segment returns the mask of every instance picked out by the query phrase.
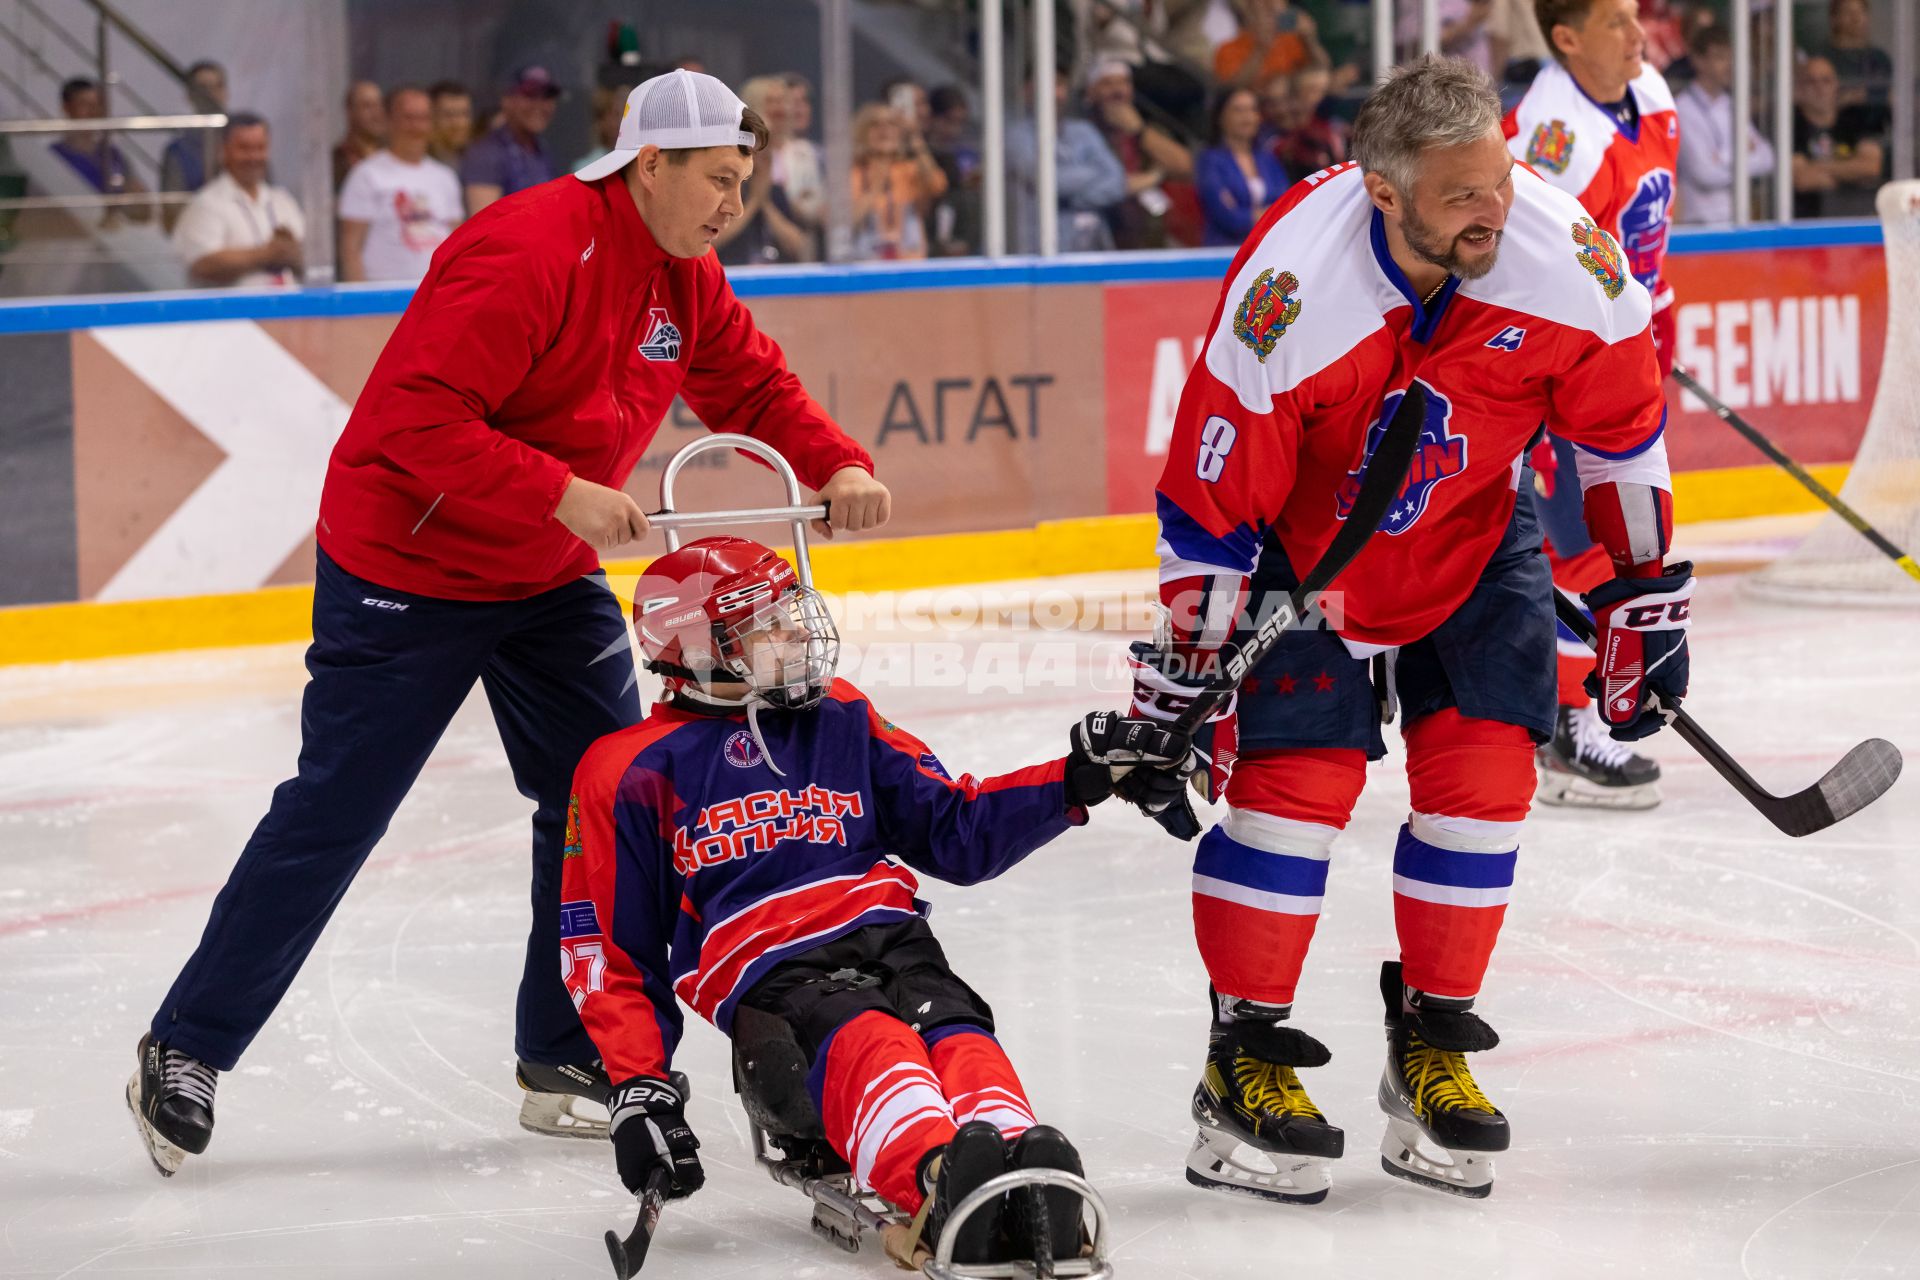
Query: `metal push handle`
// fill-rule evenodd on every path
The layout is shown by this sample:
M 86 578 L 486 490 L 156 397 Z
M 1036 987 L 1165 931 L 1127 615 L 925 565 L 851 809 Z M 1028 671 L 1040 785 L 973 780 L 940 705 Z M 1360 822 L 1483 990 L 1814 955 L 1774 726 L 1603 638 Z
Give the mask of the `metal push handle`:
M 1096 1280 L 1108 1280 L 1114 1273 L 1107 1256 L 1108 1214 L 1102 1198 L 1084 1178 L 1056 1168 L 1036 1168 L 1008 1172 L 985 1181 L 954 1208 L 942 1233 L 934 1256 L 922 1269 L 934 1280 L 963 1280 L 978 1276 L 1006 1276 L 1007 1264 L 955 1264 L 952 1255 L 961 1224 L 1009 1192 L 1023 1186 L 1051 1186 L 1073 1190 L 1094 1212 L 1094 1225 L 1091 1257 L 1055 1261 L 1058 1274 Z
M 801 586 L 812 588 L 807 521 L 825 518 L 828 509 L 823 505 L 803 506 L 803 492 L 795 472 L 777 449 L 761 441 L 736 433 L 718 433 L 695 439 L 678 450 L 666 465 L 660 480 L 660 512 L 648 514 L 649 524 L 664 531 L 668 552 L 680 549 L 680 529 L 761 523 L 788 523 L 793 539 L 797 577 Z M 766 462 L 784 482 L 788 503 L 785 507 L 680 513 L 674 511 L 673 486 L 682 468 L 698 454 L 720 448 L 743 451 Z

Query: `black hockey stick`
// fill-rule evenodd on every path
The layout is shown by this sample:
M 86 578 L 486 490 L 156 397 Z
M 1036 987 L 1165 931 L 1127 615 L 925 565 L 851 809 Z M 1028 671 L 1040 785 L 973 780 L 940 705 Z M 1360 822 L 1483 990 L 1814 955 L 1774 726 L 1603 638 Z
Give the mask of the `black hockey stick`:
M 1272 650 L 1283 634 L 1299 625 L 1334 579 L 1350 565 L 1371 538 L 1405 485 L 1418 442 L 1427 404 L 1425 386 L 1416 380 L 1410 382 L 1372 457 L 1367 461 L 1349 514 L 1324 553 L 1290 594 L 1264 610 L 1254 633 L 1227 654 L 1225 650 L 1221 670 L 1172 724 L 1173 731 L 1190 739 L 1220 705 L 1234 695 L 1246 673 Z
M 1659 709 L 1670 725 L 1717 773 L 1727 780 L 1742 797 L 1787 836 L 1800 837 L 1831 827 L 1881 797 L 1899 777 L 1903 761 L 1898 748 L 1884 739 L 1873 738 L 1856 745 L 1814 785 L 1782 798 L 1767 791 L 1682 709 Z M 1591 648 L 1596 643 L 1597 629 L 1582 609 L 1556 586 L 1555 607 L 1558 619 Z
M 667 1189 L 670 1183 L 670 1172 L 664 1168 L 656 1168 L 649 1176 L 639 1197 L 640 1207 L 638 1219 L 632 1231 L 624 1241 L 611 1229 L 605 1233 L 605 1243 L 618 1280 L 631 1280 L 643 1266 L 659 1221 Z
M 1681 386 L 1704 402 L 1711 412 L 1756 447 L 1912 577 L 1920 580 L 1920 563 L 1883 535 L 1860 514 L 1706 388 L 1684 367 L 1677 365 L 1672 370 L 1675 379 Z

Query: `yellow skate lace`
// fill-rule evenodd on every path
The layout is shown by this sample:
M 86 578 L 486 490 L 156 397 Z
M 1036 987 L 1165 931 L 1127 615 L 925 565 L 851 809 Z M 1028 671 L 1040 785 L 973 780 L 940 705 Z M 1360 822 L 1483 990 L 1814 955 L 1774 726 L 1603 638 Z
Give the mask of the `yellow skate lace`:
M 1423 1120 L 1429 1119 L 1436 1110 L 1455 1110 L 1494 1113 L 1496 1109 L 1476 1085 L 1462 1052 L 1439 1050 L 1410 1035 L 1402 1055 L 1402 1071 L 1418 1113 Z
M 1234 1064 L 1235 1083 L 1247 1108 L 1324 1120 L 1324 1115 L 1311 1100 L 1291 1066 L 1270 1063 L 1243 1055 L 1236 1058 Z

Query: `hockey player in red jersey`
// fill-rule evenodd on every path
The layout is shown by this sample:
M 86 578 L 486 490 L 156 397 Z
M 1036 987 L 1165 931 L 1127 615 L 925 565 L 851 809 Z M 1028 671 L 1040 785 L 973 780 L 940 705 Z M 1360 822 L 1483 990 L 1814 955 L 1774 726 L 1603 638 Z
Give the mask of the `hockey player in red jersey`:
M 926 745 L 883 717 L 854 686 L 833 678 L 839 640 L 822 601 L 775 552 L 743 538 L 717 537 L 695 541 L 653 563 L 634 595 L 635 627 L 648 669 L 662 676 L 667 694 L 642 723 L 599 740 L 578 766 L 563 881 L 562 958 L 566 981 L 612 1079 L 611 1134 L 622 1179 L 637 1192 L 656 1168 L 671 1173 L 673 1195 L 695 1191 L 705 1176 L 668 1067 L 682 1028 L 676 997 L 730 1036 L 742 1007 L 786 1022 L 811 1065 L 806 1085 L 829 1141 L 860 1182 L 925 1225 L 921 1238 L 931 1250 L 954 1207 L 985 1180 L 1019 1168 L 1082 1169 L 1061 1133 L 1037 1122 L 983 1000 L 952 971 L 925 920 L 912 868 L 963 884 L 994 877 L 1086 817 L 1086 808 L 1114 792 L 1116 766 L 1159 762 L 1172 771 L 1135 770 L 1123 789 L 1136 800 L 1158 786 L 1160 804 L 1182 788 L 1188 748 L 1154 720 L 1098 712 L 1079 723 L 1066 757 L 987 779 L 952 778 Z M 1035 1254 L 1036 1201 L 1052 1224 L 1080 1222 L 1079 1196 L 1057 1187 L 1013 1193 L 1002 1219 L 978 1213 L 961 1225 L 955 1260 L 982 1263 Z M 1054 1255 L 1078 1254 L 1079 1233 L 1051 1232 Z
M 1616 576 L 1586 597 L 1601 628 L 1607 720 L 1624 736 L 1651 733 L 1686 689 L 1691 566 L 1662 564 L 1672 526 L 1661 383 L 1648 327 L 1652 304 L 1610 233 L 1505 151 L 1498 100 L 1483 74 L 1464 62 L 1430 58 L 1393 72 L 1362 107 L 1352 136 L 1356 160 L 1300 182 L 1262 218 L 1230 267 L 1212 327 L 1184 388 L 1157 498 L 1166 636 L 1136 647 L 1136 710 L 1175 718 L 1268 597 L 1292 589 L 1328 549 L 1403 393 L 1417 379 L 1427 400 L 1418 449 L 1398 500 L 1325 599 L 1325 625 L 1288 631 L 1239 684 L 1236 713 L 1214 721 L 1211 758 L 1230 810 L 1195 849 L 1192 913 L 1214 1007 L 1207 1059 L 1193 1108 L 1201 1129 L 1187 1169 L 1195 1184 L 1296 1203 L 1324 1199 L 1345 1135 L 1312 1102 L 1297 1071 L 1329 1062 L 1328 1049 L 1290 1019 L 1337 837 L 1346 826 L 1396 704 L 1406 748 L 1411 810 L 1393 856 L 1393 898 L 1400 957 L 1381 972 L 1389 1050 L 1378 1098 L 1389 1119 L 1381 1150 L 1388 1172 L 1461 1195 L 1487 1195 L 1509 1125 L 1476 1084 L 1464 1055 L 1496 1045 L 1496 1032 L 1474 1011 L 1514 881 L 1520 830 L 1535 786 L 1533 748 L 1553 733 L 1553 607 L 1527 475 L 1528 449 L 1542 422 L 1575 444 L 1589 525 L 1610 554 Z M 1184 797 L 1159 818 L 1184 838 L 1200 832 Z
M 1663 378 L 1674 359 L 1673 291 L 1662 277 L 1676 183 L 1679 125 L 1674 101 L 1662 76 L 1642 59 L 1645 43 L 1635 0 L 1535 0 L 1536 16 L 1554 54 L 1502 124 L 1511 151 L 1546 181 L 1575 196 L 1599 225 L 1621 244 L 1630 271 L 1653 297 L 1652 331 Z M 1585 645 L 1563 627 L 1558 632 L 1559 705 L 1554 736 L 1538 750 L 1543 803 L 1618 808 L 1647 808 L 1658 803 L 1659 766 L 1610 736 L 1583 685 L 1593 660 Z M 1539 513 L 1556 582 L 1571 593 L 1590 590 L 1610 576 L 1608 556 L 1584 528 L 1572 443 L 1552 435 L 1537 448 Z

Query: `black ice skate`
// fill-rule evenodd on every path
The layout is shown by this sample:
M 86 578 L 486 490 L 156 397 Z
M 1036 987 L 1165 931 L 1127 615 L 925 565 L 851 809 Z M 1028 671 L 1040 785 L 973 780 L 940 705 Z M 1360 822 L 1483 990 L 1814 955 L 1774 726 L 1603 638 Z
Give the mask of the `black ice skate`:
M 1593 703 L 1581 708 L 1559 707 L 1553 739 L 1535 750 L 1540 782 L 1535 797 L 1542 803 L 1555 806 L 1627 809 L 1648 809 L 1661 803 L 1657 783 L 1662 773 L 1658 765 L 1610 736 Z
M 142 1036 L 137 1048 L 138 1064 L 126 1087 L 126 1101 L 157 1171 L 170 1178 L 189 1155 L 199 1155 L 207 1149 L 213 1128 L 213 1105 L 218 1071 L 187 1054 L 152 1041 L 150 1034 Z
M 1313 1204 L 1325 1199 L 1331 1183 L 1328 1162 L 1344 1154 L 1344 1131 L 1328 1123 L 1297 1078 L 1294 1068 L 1326 1065 L 1330 1052 L 1309 1034 L 1284 1025 L 1285 1009 L 1229 997 L 1217 997 L 1217 1015 L 1210 1033 L 1207 1062 L 1191 1108 L 1200 1129 L 1188 1158 L 1187 1180 L 1194 1185 L 1285 1203 Z
M 1388 1056 L 1377 1097 L 1388 1120 L 1382 1143 L 1382 1167 L 1390 1174 L 1425 1186 L 1474 1199 L 1490 1195 L 1494 1174 L 1490 1153 L 1507 1150 L 1511 1138 L 1508 1120 L 1483 1096 L 1467 1067 L 1464 1054 L 1496 1047 L 1499 1036 L 1470 1009 L 1471 1000 L 1448 1000 L 1405 989 L 1398 961 L 1382 965 L 1381 988 L 1386 1010 Z
M 537 1064 L 522 1060 L 517 1063 L 516 1080 L 525 1093 L 519 1116 L 519 1125 L 528 1131 L 551 1136 L 578 1138 L 607 1138 L 611 1118 L 605 1101 L 611 1085 L 601 1061 L 580 1065 Z
M 1069 1188 L 1031 1186 L 1017 1189 L 1008 1195 L 1008 1230 L 1014 1256 L 1024 1259 L 1065 1259 L 1079 1257 L 1088 1241 L 1083 1228 L 1084 1201 L 1078 1192 Z M 1052 1169 L 1084 1177 L 1084 1167 L 1076 1150 L 1061 1132 L 1047 1125 L 1037 1125 L 1021 1134 L 1008 1152 L 1008 1167 L 1013 1170 Z
M 951 1257 L 956 1264 L 985 1264 L 1007 1262 L 1012 1256 L 1003 1213 L 1004 1201 L 992 1204 L 956 1222 L 952 1213 L 980 1186 L 1008 1171 L 1008 1150 L 1001 1133 L 989 1122 L 975 1120 L 961 1126 L 945 1147 L 935 1149 L 923 1157 L 919 1170 L 920 1184 L 927 1192 L 912 1251 L 937 1252 L 944 1233 L 950 1229 L 957 1232 Z

